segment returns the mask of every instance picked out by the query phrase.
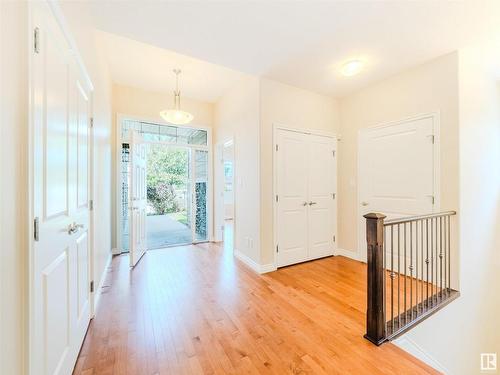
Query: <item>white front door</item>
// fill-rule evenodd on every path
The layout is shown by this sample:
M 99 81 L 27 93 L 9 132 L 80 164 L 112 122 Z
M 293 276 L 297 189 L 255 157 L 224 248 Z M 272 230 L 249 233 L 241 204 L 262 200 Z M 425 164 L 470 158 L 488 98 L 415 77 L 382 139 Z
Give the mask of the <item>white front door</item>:
M 369 212 L 379 212 L 387 215 L 387 219 L 432 213 L 435 207 L 434 188 L 434 148 L 435 136 L 433 115 L 417 119 L 403 121 L 393 125 L 362 130 L 359 135 L 359 230 L 359 252 L 361 260 L 366 260 L 366 223 L 363 215 Z
M 90 263 L 89 218 L 89 163 L 90 91 L 56 21 L 46 3 L 33 3 L 33 26 L 38 36 L 37 47 L 32 53 L 33 143 L 33 212 L 35 219 L 35 238 L 32 256 L 32 278 L 30 287 L 32 307 L 31 320 L 30 373 L 44 375 L 71 374 L 90 320 L 90 286 L 89 273 Z
M 131 136 L 130 149 L 130 200 L 129 205 L 130 211 L 130 266 L 133 268 L 145 253 L 147 249 L 146 221 L 147 215 L 147 185 L 146 181 L 147 167 L 147 146 L 137 132 L 133 132 Z
M 277 195 L 276 200 L 277 224 L 277 267 L 284 266 L 326 256 L 333 255 L 335 245 L 336 219 L 336 206 L 335 202 L 336 184 L 336 168 L 335 155 L 336 143 L 333 138 L 280 129 L 277 129 L 276 170 L 276 187 Z

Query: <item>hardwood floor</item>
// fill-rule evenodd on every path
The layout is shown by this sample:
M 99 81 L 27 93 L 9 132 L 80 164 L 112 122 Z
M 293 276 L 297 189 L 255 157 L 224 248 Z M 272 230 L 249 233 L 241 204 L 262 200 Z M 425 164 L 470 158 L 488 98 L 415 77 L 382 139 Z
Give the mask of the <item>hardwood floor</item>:
M 97 315 L 91 324 L 74 372 L 79 375 L 111 374 L 115 375 L 176 374 L 431 374 L 436 371 L 389 343 L 377 348 L 363 338 L 365 317 L 366 265 L 343 257 L 333 257 L 289 267 L 264 275 L 259 276 L 235 259 L 230 250 L 216 244 L 203 244 L 149 251 L 133 271 L 129 270 L 127 256 L 116 256 L 109 271 Z

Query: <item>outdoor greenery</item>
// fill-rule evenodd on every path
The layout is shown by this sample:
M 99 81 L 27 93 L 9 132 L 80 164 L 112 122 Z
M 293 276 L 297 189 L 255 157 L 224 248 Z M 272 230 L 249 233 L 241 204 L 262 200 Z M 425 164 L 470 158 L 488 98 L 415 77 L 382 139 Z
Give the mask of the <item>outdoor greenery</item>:
M 177 212 L 186 207 L 180 207 L 178 197 L 176 197 L 176 191 L 185 187 L 188 181 L 188 151 L 184 149 L 177 149 L 160 145 L 150 145 L 150 149 L 148 154 L 147 173 L 147 197 L 149 205 L 154 208 L 156 215 L 162 215 Z

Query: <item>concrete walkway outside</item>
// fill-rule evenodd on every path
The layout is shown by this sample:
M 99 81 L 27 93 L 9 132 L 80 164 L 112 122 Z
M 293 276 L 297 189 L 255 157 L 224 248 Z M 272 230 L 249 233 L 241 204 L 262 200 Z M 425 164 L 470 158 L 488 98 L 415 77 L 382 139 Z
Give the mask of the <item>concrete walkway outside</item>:
M 191 229 L 186 225 L 175 220 L 168 215 L 155 215 L 153 216 L 147 216 L 147 221 L 146 225 L 147 231 L 147 242 L 148 249 L 155 249 L 178 244 L 192 243 L 192 234 Z

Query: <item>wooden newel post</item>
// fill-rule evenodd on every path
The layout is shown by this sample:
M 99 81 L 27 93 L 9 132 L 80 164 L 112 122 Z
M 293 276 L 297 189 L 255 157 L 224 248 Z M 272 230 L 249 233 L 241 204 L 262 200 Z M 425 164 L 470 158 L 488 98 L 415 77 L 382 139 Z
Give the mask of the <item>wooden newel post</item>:
M 384 223 L 385 215 L 378 213 L 371 213 L 364 215 L 366 222 L 367 250 L 367 302 L 366 331 L 365 338 L 377 345 L 381 344 L 386 340 L 385 321 L 384 281 L 383 252 L 384 246 L 383 242 L 384 236 Z

